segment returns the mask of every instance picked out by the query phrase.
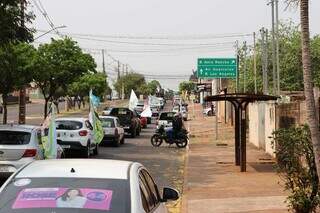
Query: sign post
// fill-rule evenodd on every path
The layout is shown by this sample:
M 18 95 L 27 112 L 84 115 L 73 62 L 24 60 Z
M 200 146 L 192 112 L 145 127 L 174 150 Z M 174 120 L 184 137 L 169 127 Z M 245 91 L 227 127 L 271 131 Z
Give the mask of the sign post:
M 212 83 L 212 95 L 218 95 L 221 84 L 219 87 L 219 81 L 218 79 L 226 78 L 230 79 L 235 78 L 237 78 L 238 74 L 238 62 L 237 58 L 199 58 L 197 63 L 198 67 L 198 78 L 209 79 L 216 79 L 216 91 L 214 91 L 213 82 Z M 219 111 L 218 102 L 216 102 L 216 106 L 215 107 L 216 111 L 215 113 L 216 117 L 215 122 L 215 129 L 216 133 L 215 137 L 217 141 L 218 139 L 218 117 Z M 213 94 L 213 93 L 217 93 L 218 94 Z
M 237 76 L 237 59 L 235 58 L 199 58 L 198 61 L 198 78 L 236 78 Z

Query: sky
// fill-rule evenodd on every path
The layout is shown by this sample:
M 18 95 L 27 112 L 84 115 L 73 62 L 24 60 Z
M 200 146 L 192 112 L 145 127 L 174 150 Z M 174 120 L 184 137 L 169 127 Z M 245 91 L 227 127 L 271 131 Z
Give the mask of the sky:
M 33 23 L 33 27 L 40 30 L 35 37 L 52 28 L 50 26 L 41 12 L 41 4 L 55 26 L 67 26 L 58 30 L 61 34 L 73 37 L 85 51 L 91 54 L 96 60 L 98 70 L 102 71 L 102 48 L 105 52 L 105 63 L 111 85 L 116 78 L 116 61 L 119 60 L 121 64 L 128 64 L 128 71 L 133 71 L 144 74 L 148 80 L 158 79 L 164 88 L 177 89 L 180 82 L 187 79 L 188 75 L 192 74 L 192 70 L 197 68 L 197 59 L 204 57 L 234 57 L 236 40 L 240 43 L 247 42 L 248 46 L 253 44 L 253 32 L 258 33 L 262 27 L 271 28 L 271 8 L 267 4 L 268 0 L 103 0 L 32 0 L 29 8 L 34 11 L 36 18 Z M 320 27 L 319 23 L 320 17 L 320 0 L 310 0 L 310 26 L 312 35 L 320 33 Z M 284 0 L 280 0 L 279 15 L 281 21 L 290 19 L 297 23 L 299 19 L 299 11 L 294 8 L 285 8 Z M 49 42 L 51 37 L 59 38 L 58 34 L 52 33 L 37 39 L 37 43 Z M 261 34 L 257 34 L 258 39 Z

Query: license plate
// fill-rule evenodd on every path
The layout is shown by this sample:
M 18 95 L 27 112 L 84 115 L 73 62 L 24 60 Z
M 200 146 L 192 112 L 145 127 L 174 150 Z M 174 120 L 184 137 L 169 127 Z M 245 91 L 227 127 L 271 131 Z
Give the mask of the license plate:
M 124 129 L 130 129 L 130 127 L 124 127 Z
M 71 145 L 61 145 L 60 144 L 61 148 L 66 149 L 70 149 L 71 147 Z

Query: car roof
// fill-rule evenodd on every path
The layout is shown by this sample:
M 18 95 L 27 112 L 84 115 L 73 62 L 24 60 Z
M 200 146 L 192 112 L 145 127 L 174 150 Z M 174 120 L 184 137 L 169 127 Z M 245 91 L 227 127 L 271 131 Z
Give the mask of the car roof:
M 128 179 L 129 170 L 133 162 L 125 161 L 112 160 L 94 159 L 54 159 L 50 160 L 40 160 L 34 161 L 21 170 L 16 176 L 16 178 L 84 178 L 107 179 Z M 73 168 L 74 172 L 71 172 Z
M 87 118 L 73 117 L 60 117 L 62 118 L 57 118 L 56 121 L 78 121 L 82 122 L 88 120 Z
M 40 128 L 40 126 L 28 125 L 20 125 L 14 124 L 12 125 L 8 124 L 6 125 L 0 125 L 0 130 L 13 131 L 23 131 L 30 132 L 36 129 Z

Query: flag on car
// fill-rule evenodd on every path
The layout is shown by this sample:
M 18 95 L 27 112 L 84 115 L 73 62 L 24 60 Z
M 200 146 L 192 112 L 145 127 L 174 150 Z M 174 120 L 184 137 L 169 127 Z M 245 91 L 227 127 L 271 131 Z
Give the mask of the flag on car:
M 52 102 L 50 111 L 47 117 L 42 126 L 42 130 L 43 134 L 42 141 L 44 151 L 44 155 L 45 159 L 56 159 L 57 157 L 58 148 L 57 141 L 56 125 L 55 120 L 55 106 Z
M 134 91 L 132 89 L 131 92 L 129 103 L 129 108 L 130 110 L 134 110 L 137 105 L 139 100 L 138 99 Z
M 91 89 L 89 97 L 90 101 L 90 109 L 89 118 L 91 123 L 93 127 L 93 131 L 94 141 L 92 141 L 96 144 L 100 144 L 104 136 L 104 133 L 101 121 L 100 122 L 99 116 L 96 110 L 98 109 L 95 109 L 99 106 L 100 102 L 99 98 L 96 96 L 92 94 L 92 90 Z M 99 100 L 99 102 L 96 101 Z

